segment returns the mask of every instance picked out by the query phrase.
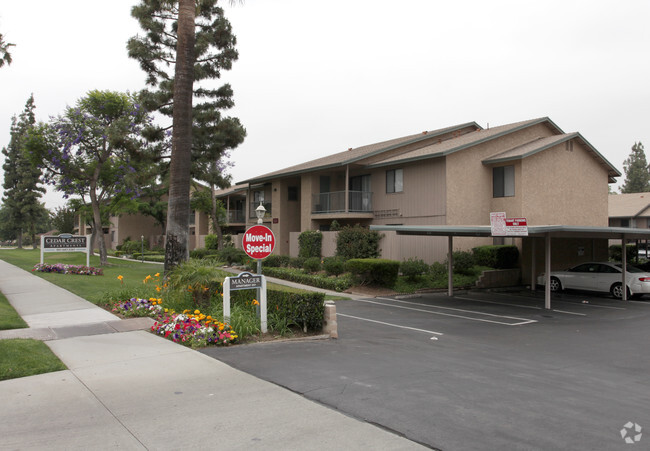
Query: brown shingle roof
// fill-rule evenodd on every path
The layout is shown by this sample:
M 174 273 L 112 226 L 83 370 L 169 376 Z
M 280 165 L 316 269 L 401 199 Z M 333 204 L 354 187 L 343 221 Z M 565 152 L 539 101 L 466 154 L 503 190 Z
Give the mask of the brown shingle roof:
M 644 192 L 640 193 L 616 194 L 609 195 L 608 204 L 608 213 L 609 217 L 630 218 L 641 216 L 650 216 L 650 192 Z
M 474 127 L 480 130 L 480 126 L 474 122 L 463 124 L 406 136 L 355 148 L 303 163 L 246 180 L 240 183 L 256 183 L 280 176 L 287 176 L 314 170 L 340 166 L 357 162 L 362 159 L 377 155 L 404 145 L 432 138 L 458 130 L 469 127 Z
M 373 167 L 384 166 L 396 163 L 402 163 L 446 155 L 481 143 L 529 126 L 548 121 L 553 125 L 547 118 L 540 118 L 491 128 L 478 130 L 474 133 L 467 134 L 451 140 L 445 141 L 421 148 L 408 153 L 384 159 L 372 165 Z

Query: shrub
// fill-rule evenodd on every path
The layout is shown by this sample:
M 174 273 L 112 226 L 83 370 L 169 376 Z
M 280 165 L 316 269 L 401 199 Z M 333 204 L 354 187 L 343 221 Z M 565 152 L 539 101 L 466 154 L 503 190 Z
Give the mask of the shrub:
M 288 266 L 292 268 L 303 268 L 306 258 L 302 257 L 297 257 L 295 258 L 290 258 Z
M 324 259 L 323 264 L 324 269 L 328 275 L 338 276 L 345 272 L 345 260 L 339 257 L 329 257 Z
M 232 247 L 225 247 L 224 249 L 220 250 L 217 254 L 221 260 L 226 262 L 230 265 L 235 264 L 243 264 L 247 262 L 248 257 L 243 250 Z
M 448 274 L 447 267 L 445 264 L 438 262 L 434 262 L 430 267 L 430 274 L 433 279 L 444 278 L 442 277 L 447 277 Z
M 263 267 L 263 273 L 268 276 L 275 277 L 294 282 L 334 291 L 341 292 L 353 285 L 353 280 L 351 274 L 344 274 L 343 276 L 335 278 L 330 278 L 324 275 L 316 275 L 306 274 L 301 270 L 286 268 Z
M 613 245 L 609 247 L 609 256 L 610 260 L 618 262 L 622 262 L 622 247 L 619 243 L 618 245 Z M 626 259 L 628 263 L 632 262 L 636 259 L 637 253 L 637 249 L 636 245 L 632 244 L 626 244 Z
M 454 273 L 470 275 L 475 264 L 473 254 L 469 252 L 465 251 L 456 251 L 452 253 L 453 269 Z
M 400 264 L 400 271 L 408 280 L 415 281 L 417 277 L 427 273 L 429 270 L 429 266 L 423 260 L 419 259 L 409 258 L 408 260 L 404 261 Z
M 290 261 L 290 257 L 288 256 L 277 255 L 273 254 L 266 258 L 263 262 L 263 266 L 274 267 L 287 267 Z
M 200 260 L 189 260 L 178 265 L 168 274 L 166 280 L 169 290 L 183 292 L 188 291 L 191 293 L 194 304 L 200 307 L 208 307 L 211 296 L 221 292 L 222 286 L 221 282 L 222 276 L 220 271 L 216 265 L 212 262 Z
M 397 280 L 400 263 L 397 261 L 382 259 L 352 259 L 347 261 L 346 265 L 346 269 L 357 277 L 360 284 L 371 284 L 388 287 L 392 287 Z
M 217 235 L 213 234 L 210 234 L 205 236 L 205 248 L 214 250 L 218 249 L 218 239 Z
M 358 259 L 375 258 L 379 257 L 379 242 L 382 236 L 378 232 L 367 229 L 358 225 L 354 227 L 346 226 L 337 233 L 337 242 L 336 255 L 348 259 Z
M 512 245 L 489 245 L 487 246 L 481 246 L 473 248 L 474 261 L 476 265 L 485 266 L 498 269 L 507 269 L 516 267 L 519 256 L 519 251 L 517 247 Z
M 303 265 L 303 268 L 305 272 L 310 273 L 315 273 L 321 270 L 321 261 L 319 257 L 310 257 L 305 260 L 305 261 Z
M 190 251 L 190 258 L 199 259 L 203 259 L 210 255 L 215 255 L 216 251 L 212 249 L 204 248 L 200 248 Z
M 330 225 L 330 231 L 338 231 L 342 228 L 337 220 L 333 220 Z
M 319 258 L 321 257 L 322 239 L 322 233 L 319 231 L 305 231 L 300 234 L 298 238 L 299 244 L 299 256 L 306 258 L 314 257 Z
M 142 253 L 143 248 L 144 246 L 144 250 L 149 250 L 148 241 L 140 242 L 142 241 L 131 241 L 128 237 L 118 249 L 125 254 L 129 254 L 133 255 L 135 253 Z
M 324 314 L 324 293 L 311 292 L 307 293 L 298 293 L 274 290 L 267 290 L 267 309 L 269 319 L 272 313 L 277 325 L 279 318 L 285 318 L 281 322 L 285 324 L 298 324 L 306 331 L 310 330 L 315 331 L 322 329 Z M 231 302 L 233 306 L 233 310 L 231 318 L 231 326 L 242 336 L 246 334 L 240 332 L 240 329 L 252 329 L 254 328 L 249 324 L 240 324 L 238 330 L 235 326 L 234 317 L 236 308 L 244 308 L 249 305 L 254 298 L 255 292 L 251 290 L 243 290 L 235 292 L 231 295 Z M 254 330 L 251 330 L 248 334 L 258 332 Z M 252 323 L 252 319 L 246 322 Z M 259 320 L 257 320 L 257 324 L 259 328 Z

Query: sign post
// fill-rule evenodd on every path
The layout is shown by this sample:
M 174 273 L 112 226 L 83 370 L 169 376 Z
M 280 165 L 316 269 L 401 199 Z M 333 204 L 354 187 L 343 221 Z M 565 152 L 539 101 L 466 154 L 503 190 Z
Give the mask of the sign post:
M 230 323 L 230 291 L 249 289 L 258 289 L 262 292 L 260 297 L 259 295 L 261 328 L 262 333 L 266 333 L 268 329 L 267 326 L 267 301 L 266 278 L 262 275 L 254 275 L 247 272 L 243 272 L 235 277 L 226 277 L 223 284 L 223 308 L 224 322 Z
M 61 234 L 58 236 L 41 236 L 41 248 L 40 263 L 44 264 L 44 252 L 85 252 L 87 257 L 87 262 L 86 266 L 90 266 L 89 260 L 92 246 L 91 243 L 91 235 L 80 236 L 76 236 L 69 234 Z
M 257 289 L 260 312 L 259 310 L 262 334 L 267 332 L 267 305 L 266 280 L 262 273 L 262 260 L 270 255 L 273 251 L 275 244 L 275 238 L 273 233 L 267 226 L 257 224 L 251 227 L 245 232 L 242 242 L 242 246 L 245 253 L 251 258 L 257 260 L 257 275 L 253 275 L 249 273 L 242 273 L 236 278 L 227 278 L 224 282 L 224 317 L 230 316 L 230 290 L 245 289 Z

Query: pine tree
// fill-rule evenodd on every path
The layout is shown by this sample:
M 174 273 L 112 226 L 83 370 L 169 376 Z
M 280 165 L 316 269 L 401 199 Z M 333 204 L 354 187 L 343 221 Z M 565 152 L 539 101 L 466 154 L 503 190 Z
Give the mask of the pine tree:
M 217 7 L 217 0 L 144 0 L 131 11 L 147 35 L 131 38 L 127 45 L 129 56 L 139 61 L 142 69 L 147 73 L 147 83 L 153 89 L 144 91 L 142 96 L 146 107 L 172 118 L 172 150 L 170 164 L 169 200 L 167 214 L 165 271 L 169 270 L 189 257 L 190 188 L 192 172 L 192 162 L 202 158 L 209 158 L 217 162 L 222 154 L 213 130 L 222 120 L 220 110 L 233 107 L 232 90 L 228 84 L 216 89 L 210 89 L 199 86 L 200 81 L 220 78 L 221 70 L 229 70 L 238 56 L 235 46 L 236 41 L 232 29 L 221 8 Z M 157 134 L 158 139 L 164 138 L 165 129 L 161 128 Z
M 621 188 L 621 193 L 629 193 L 646 192 L 650 191 L 650 173 L 648 169 L 648 165 L 644 151 L 644 147 L 640 141 L 632 146 L 632 151 L 629 156 L 624 162 L 625 180 L 623 185 Z
M 4 175 L 3 186 L 4 190 L 3 201 L 13 228 L 16 230 L 17 240 L 17 246 L 22 249 L 23 232 L 31 234 L 33 246 L 36 247 L 35 230 L 36 219 L 42 214 L 42 207 L 39 201 L 45 190 L 39 183 L 41 171 L 33 165 L 26 153 L 25 146 L 26 138 L 35 125 L 35 116 L 34 112 L 35 106 L 33 95 L 31 95 L 18 119 L 14 117 L 12 121 L 10 144 L 2 150 L 6 160 L 3 165 Z
M 0 67 L 3 67 L 5 64 L 10 65 L 12 62 L 12 58 L 8 48 L 14 46 L 14 44 L 4 42 L 4 37 L 0 32 Z

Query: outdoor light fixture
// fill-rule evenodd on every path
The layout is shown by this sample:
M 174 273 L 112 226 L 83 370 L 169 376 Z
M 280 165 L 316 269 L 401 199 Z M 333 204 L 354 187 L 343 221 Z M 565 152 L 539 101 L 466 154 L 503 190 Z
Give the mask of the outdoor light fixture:
M 262 201 L 260 201 L 260 205 L 255 209 L 255 214 L 258 219 L 257 223 L 262 225 L 264 216 L 265 216 L 266 210 L 262 204 Z

